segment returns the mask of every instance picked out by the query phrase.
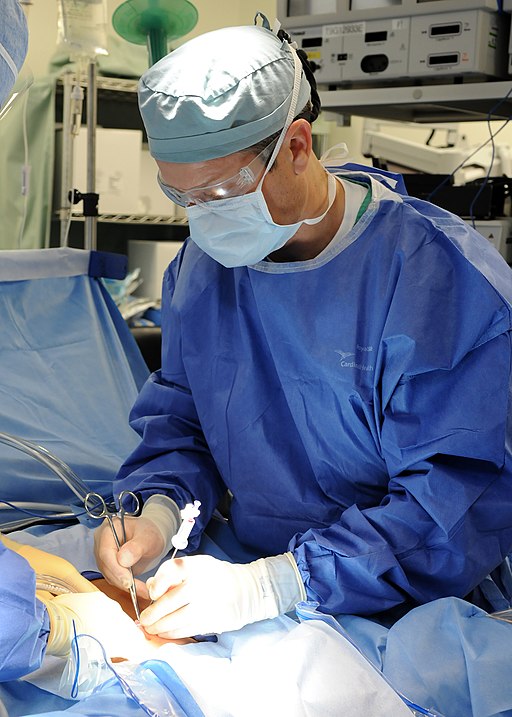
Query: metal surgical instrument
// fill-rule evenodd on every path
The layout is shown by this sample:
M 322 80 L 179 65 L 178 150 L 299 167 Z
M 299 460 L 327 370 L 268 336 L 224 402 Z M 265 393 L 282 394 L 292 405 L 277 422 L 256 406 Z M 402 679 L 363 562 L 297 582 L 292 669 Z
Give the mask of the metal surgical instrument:
M 106 518 L 112 532 L 117 549 L 119 550 L 126 541 L 125 516 L 136 516 L 140 508 L 140 501 L 138 496 L 131 491 L 122 491 L 118 497 L 118 510 L 112 510 L 107 504 L 104 498 L 99 493 L 93 492 L 89 492 L 85 497 L 84 502 L 84 506 L 88 516 L 94 519 L 99 519 Z M 140 614 L 133 572 L 131 568 L 129 568 L 131 579 L 129 591 L 137 619 L 140 620 Z M 120 541 L 113 518 L 118 518 L 120 521 L 122 536 Z M 126 507 L 127 501 L 131 501 L 133 507 L 130 511 Z

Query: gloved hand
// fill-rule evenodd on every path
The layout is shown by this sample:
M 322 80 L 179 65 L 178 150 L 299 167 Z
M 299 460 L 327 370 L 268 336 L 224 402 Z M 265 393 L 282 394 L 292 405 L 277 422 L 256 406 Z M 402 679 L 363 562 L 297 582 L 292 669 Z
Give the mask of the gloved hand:
M 99 591 L 60 595 L 55 597 L 46 592 L 36 591 L 36 595 L 46 606 L 50 619 L 50 635 L 48 640 L 47 655 L 64 656 L 70 652 L 71 642 L 74 636 L 73 621 L 77 635 L 83 633 L 91 635 L 100 641 L 104 647 L 108 658 L 118 657 L 136 661 L 146 658 L 150 645 L 142 632 L 116 602 Z
M 147 581 L 149 595 L 155 602 L 142 612 L 140 622 L 147 633 L 169 639 L 236 630 L 247 624 L 269 618 L 273 618 L 292 609 L 297 602 L 305 598 L 305 590 L 294 559 L 290 552 L 279 556 L 261 559 L 248 564 L 233 564 L 207 556 L 191 556 L 163 562 L 155 576 Z
M 130 587 L 131 576 L 128 570 L 131 566 L 135 575 L 140 575 L 156 565 L 169 552 L 172 536 L 177 532 L 180 520 L 180 512 L 178 506 L 170 499 L 165 496 L 152 496 L 145 502 L 141 517 L 125 517 L 126 541 L 118 551 L 107 519 L 94 533 L 94 549 L 96 561 L 99 569 L 108 582 L 126 590 Z M 120 521 L 114 518 L 119 535 L 121 535 Z M 144 584 L 139 582 L 138 587 Z
M 94 592 L 98 590 L 92 583 L 81 575 L 71 563 L 64 559 L 31 546 L 18 543 L 4 535 L 0 535 L 0 539 L 3 544 L 10 549 L 25 558 L 29 563 L 36 575 L 44 575 L 59 579 L 67 585 L 72 592 Z

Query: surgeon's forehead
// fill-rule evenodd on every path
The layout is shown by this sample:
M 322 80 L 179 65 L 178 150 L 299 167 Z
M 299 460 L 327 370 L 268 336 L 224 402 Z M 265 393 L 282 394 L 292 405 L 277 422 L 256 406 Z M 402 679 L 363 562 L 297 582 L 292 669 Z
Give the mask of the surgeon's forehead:
M 205 187 L 236 175 L 238 171 L 256 156 L 255 152 L 248 150 L 243 150 L 223 157 L 195 163 L 175 163 L 156 160 L 162 178 L 166 184 L 181 191 L 185 191 L 195 188 Z

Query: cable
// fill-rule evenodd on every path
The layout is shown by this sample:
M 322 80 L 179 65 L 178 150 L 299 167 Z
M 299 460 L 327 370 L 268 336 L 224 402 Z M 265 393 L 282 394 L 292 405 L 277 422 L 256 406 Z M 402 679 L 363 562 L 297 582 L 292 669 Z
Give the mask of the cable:
M 70 150 L 71 156 L 71 168 L 74 164 L 74 138 L 79 135 L 81 124 L 82 109 L 84 98 L 84 91 L 81 85 L 82 77 L 84 71 L 83 64 L 83 59 L 81 56 L 76 63 L 76 80 L 73 86 L 70 97 L 71 108 L 70 111 L 70 125 L 69 129 L 71 140 Z M 70 199 L 61 246 L 68 247 L 70 229 L 73 216 L 73 208 L 74 204 L 72 199 Z M 68 187 L 69 192 L 73 192 L 73 187 Z M 73 185 L 73 177 L 69 176 L 70 181 Z M 68 128 L 64 128 L 65 133 Z
M 474 208 L 477 201 L 488 182 L 492 169 L 494 163 L 495 155 L 495 145 L 494 138 L 490 124 L 489 117 L 487 120 L 487 124 L 490 136 L 491 146 L 492 147 L 491 154 L 491 158 L 488 169 L 483 181 L 480 186 L 478 190 L 472 200 L 469 209 L 469 216 L 473 228 L 476 229 L 474 212 Z
M 427 198 L 427 201 L 432 201 L 432 197 L 445 185 L 456 172 L 460 169 L 479 151 L 484 147 L 507 125 L 510 120 L 510 118 L 504 122 L 504 124 L 497 130 L 489 138 L 470 153 L 460 164 L 435 187 Z
M 0 442 L 19 450 L 27 454 L 37 460 L 48 468 L 63 481 L 78 498 L 83 501 L 89 492 L 87 485 L 74 472 L 68 465 L 54 455 L 43 446 L 13 435 L 5 433 L 0 431 Z
M 498 101 L 488 112 L 487 117 L 487 122 L 490 134 L 489 138 L 486 140 L 469 154 L 449 175 L 434 188 L 427 198 L 427 201 L 432 201 L 432 197 L 452 178 L 454 174 L 466 164 L 473 156 L 490 142 L 494 148 L 494 139 L 507 125 L 511 121 L 509 116 L 498 129 L 494 132 L 491 131 L 490 120 L 493 114 L 499 107 L 504 102 L 508 99 L 512 92 L 512 85 L 511 87 L 505 96 Z
M 76 663 L 76 667 L 73 682 L 71 688 L 70 695 L 73 700 L 78 698 L 79 681 L 80 669 L 80 653 L 78 647 L 78 638 L 76 630 L 76 625 L 75 620 L 72 621 L 73 631 L 73 638 L 71 643 L 72 653 Z M 103 646 L 99 643 L 102 648 L 103 650 Z M 105 658 L 106 658 L 105 652 L 104 654 Z
M 22 242 L 28 211 L 28 197 L 30 189 L 30 175 L 29 152 L 27 125 L 27 111 L 28 97 L 30 90 L 29 88 L 23 97 L 22 124 L 24 155 L 24 163 L 21 169 L 22 174 L 21 179 L 21 192 L 23 199 L 23 210 L 20 228 L 18 235 L 18 249 L 22 248 Z
M 0 503 L 6 505 L 10 508 L 33 517 L 44 519 L 59 517 L 65 517 L 69 514 L 48 514 L 50 513 L 43 514 L 34 512 L 24 509 L 17 505 L 6 500 L 0 499 Z M 82 511 L 77 513 L 73 513 L 73 516 L 78 518 L 79 517 L 86 514 L 86 511 Z
M 425 142 L 426 147 L 427 146 L 432 146 L 431 143 L 435 135 L 439 128 L 433 128 L 431 131 L 429 136 Z M 452 148 L 454 147 L 454 143 L 449 141 L 449 134 L 450 130 L 448 130 L 447 140 L 445 145 L 436 145 L 436 148 Z
M 67 217 L 66 221 L 66 225 L 63 239 L 61 243 L 62 248 L 63 247 L 67 247 L 68 246 L 69 234 L 72 218 L 73 209 L 73 205 L 71 204 L 69 208 Z
M 131 699 L 149 717 L 158 717 L 158 715 L 140 699 L 137 696 L 128 683 L 116 670 L 108 659 L 104 646 L 96 637 L 87 633 L 76 634 L 75 620 L 73 623 L 73 629 L 74 635 L 72 639 L 72 654 L 75 659 L 75 671 L 71 691 L 71 697 L 74 699 L 78 698 L 80 670 L 80 651 L 78 645 L 79 639 L 84 637 L 95 642 L 99 647 L 102 653 L 104 664 L 110 671 L 118 681 L 125 695 Z
M 489 140 L 492 148 L 491 153 L 491 159 L 488 170 L 483 181 L 480 186 L 471 203 L 469 209 L 469 214 L 473 228 L 475 229 L 475 219 L 473 211 L 475 204 L 488 182 L 491 173 L 495 158 L 496 147 L 495 145 L 494 138 L 497 132 L 493 134 L 490 122 L 491 122 L 491 113 L 505 101 L 512 91 L 512 86 L 506 96 L 500 100 L 487 114 L 487 124 L 489 135 Z M 500 131 L 505 127 L 510 120 L 510 118 L 508 118 L 499 130 Z
M 430 146 L 430 144 L 436 132 L 436 128 L 433 128 L 430 133 L 430 134 L 425 143 L 428 146 Z

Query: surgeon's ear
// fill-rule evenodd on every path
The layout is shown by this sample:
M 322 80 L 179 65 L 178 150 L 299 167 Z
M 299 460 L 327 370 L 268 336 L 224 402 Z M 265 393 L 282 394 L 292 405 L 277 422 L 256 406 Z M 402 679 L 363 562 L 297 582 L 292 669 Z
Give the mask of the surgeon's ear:
M 289 143 L 291 160 L 293 164 L 294 173 L 298 175 L 305 171 L 308 165 L 312 152 L 312 132 L 311 125 L 304 119 L 298 119 L 292 123 L 287 133 L 287 139 Z

